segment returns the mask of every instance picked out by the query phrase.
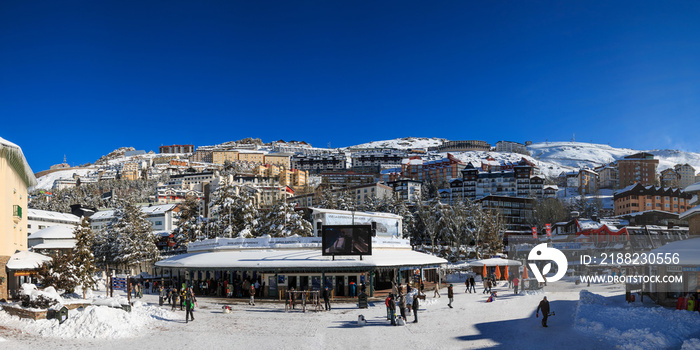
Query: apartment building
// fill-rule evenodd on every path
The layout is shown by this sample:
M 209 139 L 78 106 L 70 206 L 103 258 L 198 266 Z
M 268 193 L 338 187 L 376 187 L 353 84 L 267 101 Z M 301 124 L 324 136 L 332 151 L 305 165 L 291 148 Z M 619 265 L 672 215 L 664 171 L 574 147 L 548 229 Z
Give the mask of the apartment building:
M 381 183 L 374 183 L 372 184 L 368 184 L 344 188 L 331 190 L 333 194 L 347 193 L 355 202 L 358 205 L 365 203 L 370 197 L 379 199 L 392 197 L 394 193 L 391 187 Z M 319 205 L 322 199 L 320 193 L 312 193 L 293 197 L 288 199 L 288 202 L 293 203 L 297 203 L 297 206 L 301 208 L 309 208 Z
M 687 187 L 695 183 L 695 175 L 696 171 L 693 167 L 688 164 L 678 164 L 674 166 L 674 170 L 676 171 L 679 176 L 679 182 L 678 187 L 683 188 Z
M 656 180 L 657 168 L 659 163 L 659 159 L 654 159 L 654 155 L 649 153 L 643 152 L 627 156 L 617 161 L 618 166 L 619 186 L 624 187 L 637 183 L 648 186 L 655 185 Z
M 194 146 L 190 144 L 191 145 L 170 145 L 160 146 L 159 149 L 159 153 L 162 154 L 183 153 L 193 153 L 194 151 Z
M 461 177 L 461 172 L 467 165 L 448 152 L 447 157 L 441 159 L 429 161 L 425 161 L 418 156 L 414 156 L 403 160 L 401 168 L 403 177 L 423 182 L 428 181 L 443 182 L 448 182 L 452 179 L 456 179 Z
M 623 215 L 631 213 L 655 210 L 679 214 L 684 212 L 690 208 L 690 203 L 692 195 L 677 188 L 672 188 L 652 186 L 646 186 L 638 183 L 629 186 L 614 193 L 614 215 Z
M 392 188 L 395 196 L 397 196 L 405 202 L 413 204 L 418 203 L 422 200 L 422 183 L 419 181 L 408 179 L 397 179 L 399 180 L 389 181 L 385 183 Z
M 598 175 L 598 188 L 603 189 L 616 189 L 619 187 L 618 170 L 616 163 L 611 163 L 603 166 L 597 167 L 593 169 Z
M 498 152 L 502 152 L 517 153 L 525 155 L 530 155 L 526 145 L 521 143 L 509 141 L 499 141 L 496 143 L 495 150 Z
M 27 237 L 27 230 L 28 220 L 26 215 L 28 199 L 27 188 L 37 184 L 36 179 L 24 156 L 20 147 L 0 137 L 0 185 L 0 232 L 0 279 L 5 282 L 0 283 L 0 299 L 9 299 L 9 289 L 19 288 L 19 282 L 13 271 L 9 270 L 7 266 L 9 259 L 18 251 L 26 251 L 28 246 Z
M 215 164 L 223 164 L 228 161 L 229 162 L 237 162 L 239 159 L 239 155 L 237 150 L 213 150 L 212 153 L 212 162 Z
M 334 153 L 314 155 L 295 154 L 291 159 L 291 168 L 307 171 L 310 174 L 319 174 L 323 172 L 340 172 L 347 169 L 347 158 L 346 154 L 341 152 L 342 153 Z
M 292 153 L 269 153 L 264 156 L 264 164 L 274 165 L 286 169 L 291 169 L 291 161 Z
M 407 152 L 401 150 L 388 149 L 384 150 L 370 150 L 353 152 L 351 156 L 351 161 L 353 169 L 364 168 L 375 168 L 379 170 L 390 168 L 400 167 L 402 163 L 402 160 L 408 156 Z
M 431 147 L 428 149 L 432 151 L 445 152 L 451 152 L 474 151 L 491 151 L 491 145 L 485 141 L 475 140 L 461 140 L 459 141 L 445 141 L 442 145 L 435 147 Z
M 545 197 L 544 186 L 544 177 L 536 174 L 536 166 L 528 161 L 523 159 L 509 170 L 491 171 L 483 171 L 475 167 L 471 162 L 461 171 L 462 177 L 457 179 L 453 179 L 449 181 L 449 188 L 445 188 L 440 191 L 441 200 L 446 203 L 452 203 L 463 200 L 466 198 L 472 200 L 486 196 L 493 195 L 514 197 L 541 198 Z
M 80 218 L 77 216 L 69 213 L 65 213 L 35 209 L 27 209 L 27 234 L 29 235 L 42 229 L 54 226 L 62 226 L 71 229 L 75 229 L 80 223 Z

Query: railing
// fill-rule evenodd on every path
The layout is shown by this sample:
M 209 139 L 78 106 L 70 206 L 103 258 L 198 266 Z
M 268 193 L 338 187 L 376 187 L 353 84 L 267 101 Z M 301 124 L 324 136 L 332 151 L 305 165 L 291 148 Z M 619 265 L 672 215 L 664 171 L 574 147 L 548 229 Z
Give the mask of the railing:
M 18 219 L 22 219 L 22 207 L 21 207 L 18 205 L 13 205 L 13 218 Z

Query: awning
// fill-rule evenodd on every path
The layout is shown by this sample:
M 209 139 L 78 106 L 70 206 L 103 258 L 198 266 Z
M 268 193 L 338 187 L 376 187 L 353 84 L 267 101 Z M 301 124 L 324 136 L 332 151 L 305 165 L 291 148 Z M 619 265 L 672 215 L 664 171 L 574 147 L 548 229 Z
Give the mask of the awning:
M 372 255 L 363 256 L 361 261 L 359 256 L 335 256 L 335 260 L 330 256 L 323 256 L 320 249 L 252 249 L 250 250 L 235 250 L 191 253 L 175 256 L 155 263 L 156 267 L 169 268 L 182 268 L 192 270 L 249 270 L 274 272 L 281 271 L 349 271 L 381 269 L 434 267 L 446 264 L 447 260 L 407 249 L 374 249 Z
M 50 257 L 37 253 L 26 251 L 21 251 L 12 255 L 6 265 L 8 270 L 29 270 L 38 269 L 43 263 L 53 260 Z
M 520 266 L 523 264 L 519 261 L 514 260 L 499 258 L 488 258 L 490 259 L 485 259 L 468 262 L 471 266 L 485 266 L 489 267 L 500 266 Z

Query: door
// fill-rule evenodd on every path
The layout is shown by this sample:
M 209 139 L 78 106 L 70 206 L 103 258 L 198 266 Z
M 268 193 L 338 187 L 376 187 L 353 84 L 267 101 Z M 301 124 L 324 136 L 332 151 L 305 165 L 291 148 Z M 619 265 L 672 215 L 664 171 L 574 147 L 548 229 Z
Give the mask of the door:
M 345 296 L 345 291 L 344 276 L 336 276 L 335 296 Z
M 300 285 L 299 290 L 309 290 L 309 277 L 307 276 L 300 276 Z

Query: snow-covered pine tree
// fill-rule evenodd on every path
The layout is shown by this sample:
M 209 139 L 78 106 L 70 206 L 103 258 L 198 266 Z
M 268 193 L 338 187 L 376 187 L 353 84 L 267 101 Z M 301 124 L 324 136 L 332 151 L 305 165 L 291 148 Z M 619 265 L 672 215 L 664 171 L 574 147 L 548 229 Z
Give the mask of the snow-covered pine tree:
M 179 205 L 179 215 L 177 223 L 177 226 L 174 231 L 174 237 L 177 249 L 185 249 L 188 243 L 195 241 L 199 237 L 201 236 L 201 229 L 198 200 L 194 196 L 189 196 L 185 200 L 185 202 Z
M 312 232 L 312 227 L 311 223 L 307 221 L 298 213 L 294 209 L 294 204 L 290 203 L 280 202 L 274 205 L 268 214 L 263 217 L 263 222 L 260 226 L 260 234 L 267 234 L 273 237 L 286 237 L 294 235 L 305 236 L 311 236 Z
M 258 230 L 259 222 L 259 213 L 255 204 L 253 197 L 245 191 L 241 191 L 239 197 L 234 201 L 232 210 L 233 214 L 233 228 L 236 230 L 232 233 L 231 237 L 251 238 L 256 236 L 256 231 Z
M 52 260 L 42 264 L 37 272 L 38 279 L 45 287 L 50 286 L 54 287 L 57 290 L 62 290 L 66 293 L 73 293 L 79 282 L 76 276 L 76 272 L 77 268 L 73 257 L 72 252 L 65 253 L 59 252 L 50 253 Z
M 222 237 L 233 237 L 235 229 L 233 225 L 234 217 L 235 202 L 239 200 L 236 187 L 226 182 L 219 185 L 213 193 L 210 205 L 210 220 L 207 225 L 207 238 Z
M 82 288 L 83 292 L 83 298 L 86 298 L 86 289 L 94 288 L 97 282 L 95 276 L 97 269 L 95 265 L 95 258 L 92 252 L 92 248 L 95 242 L 95 235 L 87 218 L 83 217 L 80 225 L 76 227 L 74 234 L 76 241 L 76 245 L 73 251 L 74 264 L 76 267 L 76 276 L 78 283 Z
M 320 202 L 319 207 L 327 209 L 339 209 L 337 196 L 329 189 L 331 188 L 324 188 L 320 193 Z
M 116 239 L 116 243 L 118 254 L 115 260 L 126 268 L 138 264 L 140 270 L 142 266 L 141 263 L 145 262 L 154 261 L 159 258 L 159 252 L 156 245 L 156 238 L 153 234 L 152 229 L 152 225 L 146 218 L 146 216 L 136 204 L 131 200 L 126 200 L 123 204 L 123 216 L 119 218 L 116 225 L 119 233 Z

